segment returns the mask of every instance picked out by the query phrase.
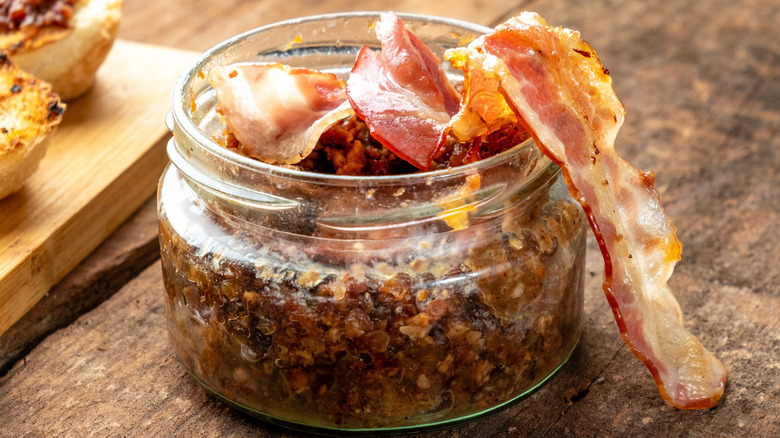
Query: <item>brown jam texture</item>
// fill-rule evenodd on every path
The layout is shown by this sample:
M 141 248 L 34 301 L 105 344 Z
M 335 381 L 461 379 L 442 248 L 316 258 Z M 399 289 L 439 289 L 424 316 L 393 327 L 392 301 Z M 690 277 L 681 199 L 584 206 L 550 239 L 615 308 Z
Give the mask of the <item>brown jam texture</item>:
M 469 216 L 414 218 L 400 225 L 369 227 L 357 234 L 327 220 L 344 213 L 350 220 L 356 211 L 381 212 L 389 204 L 392 212 L 405 212 L 404 201 L 458 207 L 457 198 L 441 193 L 435 182 L 360 191 L 337 185 L 312 186 L 285 181 L 284 197 L 300 200 L 300 207 L 291 212 L 246 208 L 199 190 L 172 168 L 165 174 L 159 195 L 161 257 L 167 296 L 168 329 L 174 350 L 186 368 L 207 387 L 238 404 L 273 419 L 327 428 L 377 428 L 419 425 L 458 418 L 487 410 L 518 397 L 547 377 L 566 359 L 579 338 L 582 307 L 585 223 L 581 208 L 569 197 L 558 173 L 506 201 L 488 216 L 473 220 Z M 354 116 L 335 125 L 323 135 L 314 151 L 294 168 L 328 174 L 372 176 L 414 173 L 418 170 L 372 139 L 365 124 Z M 448 140 L 433 162 L 431 170 L 459 166 L 503 152 L 529 138 L 525 131 L 500 132 L 471 145 Z M 512 165 L 490 168 L 491 176 L 464 172 L 454 195 L 469 195 L 489 181 L 510 181 L 534 166 L 519 157 Z M 225 146 L 241 154 L 241 145 L 228 136 Z
M 579 338 L 584 256 L 584 222 L 580 209 L 569 199 L 542 199 L 488 222 L 456 231 L 441 222 L 436 233 L 404 239 L 339 242 L 317 236 L 285 233 L 226 214 L 198 199 L 176 171 L 167 173 L 161 195 L 160 236 L 169 330 L 174 349 L 185 367 L 211 389 L 240 404 L 270 417 L 321 427 L 363 428 L 404 426 L 448 420 L 484 410 L 513 399 L 545 378 L 567 357 Z
M 7 32 L 30 28 L 37 28 L 50 26 L 63 27 L 67 27 L 69 20 L 73 15 L 74 11 L 74 7 L 78 0 L 0 0 L 0 31 Z
M 355 115 L 340 121 L 323 133 L 313 151 L 299 163 L 290 167 L 309 172 L 340 175 L 367 176 L 399 175 L 420 172 L 417 168 L 402 159 L 371 136 L 368 128 L 364 121 Z M 464 165 L 496 155 L 524 142 L 531 136 L 518 126 L 497 131 L 477 141 L 463 143 L 450 136 L 434 158 L 427 171 L 440 170 Z M 241 154 L 249 156 L 242 151 L 242 147 L 232 134 L 228 134 L 223 142 L 226 147 Z

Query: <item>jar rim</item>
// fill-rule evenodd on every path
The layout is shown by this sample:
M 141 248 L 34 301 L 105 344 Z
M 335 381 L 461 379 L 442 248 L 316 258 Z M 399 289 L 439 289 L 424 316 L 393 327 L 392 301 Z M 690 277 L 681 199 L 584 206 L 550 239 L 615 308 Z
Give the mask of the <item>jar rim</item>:
M 340 19 L 380 18 L 381 11 L 363 11 L 313 15 L 273 23 L 243 32 L 216 45 L 204 52 L 177 81 L 172 96 L 171 110 L 165 122 L 173 133 L 178 127 L 188 137 L 209 153 L 229 164 L 243 167 L 249 170 L 284 178 L 334 184 L 352 185 L 360 182 L 371 181 L 378 184 L 393 183 L 411 184 L 419 180 L 442 179 L 456 175 L 469 174 L 505 161 L 536 147 L 532 137 L 506 151 L 475 162 L 450 168 L 395 175 L 368 176 L 340 175 L 312 172 L 267 163 L 238 154 L 218 144 L 196 125 L 190 109 L 195 98 L 188 87 L 194 79 L 203 74 L 203 68 L 212 59 L 219 56 L 233 46 L 251 37 L 280 28 L 321 21 Z M 475 32 L 477 36 L 491 31 L 491 28 L 461 20 L 421 14 L 397 13 L 403 21 L 423 21 L 452 26 Z M 538 170 L 543 172 L 554 163 L 541 153 L 544 163 Z

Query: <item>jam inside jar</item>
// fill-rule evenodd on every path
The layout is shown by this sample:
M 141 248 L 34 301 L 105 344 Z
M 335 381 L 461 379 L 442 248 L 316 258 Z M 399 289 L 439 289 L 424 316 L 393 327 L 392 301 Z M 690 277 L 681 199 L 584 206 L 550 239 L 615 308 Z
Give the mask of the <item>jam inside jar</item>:
M 236 37 L 207 52 L 177 84 L 168 123 L 175 136 L 167 145 L 171 163 L 161 179 L 158 195 L 161 252 L 168 331 L 176 356 L 202 386 L 249 414 L 296 429 L 320 432 L 395 432 L 445 426 L 503 408 L 523 398 L 552 375 L 566 360 L 579 340 L 582 314 L 586 219 L 581 209 L 568 195 L 559 168 L 542 155 L 531 140 L 482 161 L 450 169 L 393 176 L 360 177 L 319 174 L 259 162 L 234 153 L 213 141 L 225 129 L 215 109 L 217 102 L 206 78 L 211 68 L 241 61 L 270 61 L 347 74 L 361 45 L 379 46 L 371 28 L 379 16 L 372 12 L 311 17 L 267 26 Z M 432 17 L 402 15 L 405 24 L 440 56 L 445 49 L 458 46 L 489 29 L 467 23 Z

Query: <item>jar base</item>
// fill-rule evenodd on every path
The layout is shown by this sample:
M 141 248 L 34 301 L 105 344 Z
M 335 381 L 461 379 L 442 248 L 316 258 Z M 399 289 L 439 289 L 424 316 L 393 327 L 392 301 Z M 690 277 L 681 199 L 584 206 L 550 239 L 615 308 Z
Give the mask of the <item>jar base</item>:
M 270 424 L 297 431 L 326 436 L 358 436 L 395 435 L 413 433 L 443 429 L 459 424 L 476 420 L 500 412 L 529 397 L 544 385 L 567 363 L 580 341 L 579 336 L 565 357 L 550 373 L 533 386 L 515 397 L 497 405 L 481 411 L 458 417 L 424 424 L 392 427 L 366 428 L 346 428 L 315 426 L 283 419 L 259 411 L 233 400 L 222 394 L 201 379 L 187 367 L 181 359 L 177 358 L 189 375 L 209 393 L 233 408 L 245 414 Z

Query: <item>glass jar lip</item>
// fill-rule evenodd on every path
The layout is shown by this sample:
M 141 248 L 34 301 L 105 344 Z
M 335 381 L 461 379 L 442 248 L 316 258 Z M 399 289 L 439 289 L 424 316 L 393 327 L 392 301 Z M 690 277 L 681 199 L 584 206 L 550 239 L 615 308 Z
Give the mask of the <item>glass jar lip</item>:
M 448 177 L 474 173 L 478 170 L 504 162 L 535 147 L 534 139 L 530 138 L 510 149 L 485 159 L 464 165 L 450 168 L 397 175 L 367 176 L 339 175 L 310 172 L 263 162 L 238 154 L 218 144 L 198 127 L 188 113 L 190 105 L 186 90 L 188 84 L 198 75 L 202 74 L 203 68 L 208 61 L 224 52 L 234 45 L 248 38 L 277 28 L 313 22 L 337 19 L 374 18 L 378 19 L 384 11 L 361 11 L 312 15 L 273 23 L 238 34 L 214 46 L 203 53 L 177 81 L 172 96 L 172 104 L 167 123 L 169 128 L 173 133 L 175 124 L 189 137 L 208 152 L 230 164 L 239 166 L 259 173 L 297 180 L 315 181 L 350 185 L 362 182 L 411 184 L 419 180 L 444 179 Z M 422 14 L 400 13 L 396 14 L 404 21 L 417 20 L 455 26 L 476 32 L 477 36 L 490 32 L 492 28 L 461 20 Z M 544 163 L 538 170 L 543 172 L 554 163 L 541 153 Z

